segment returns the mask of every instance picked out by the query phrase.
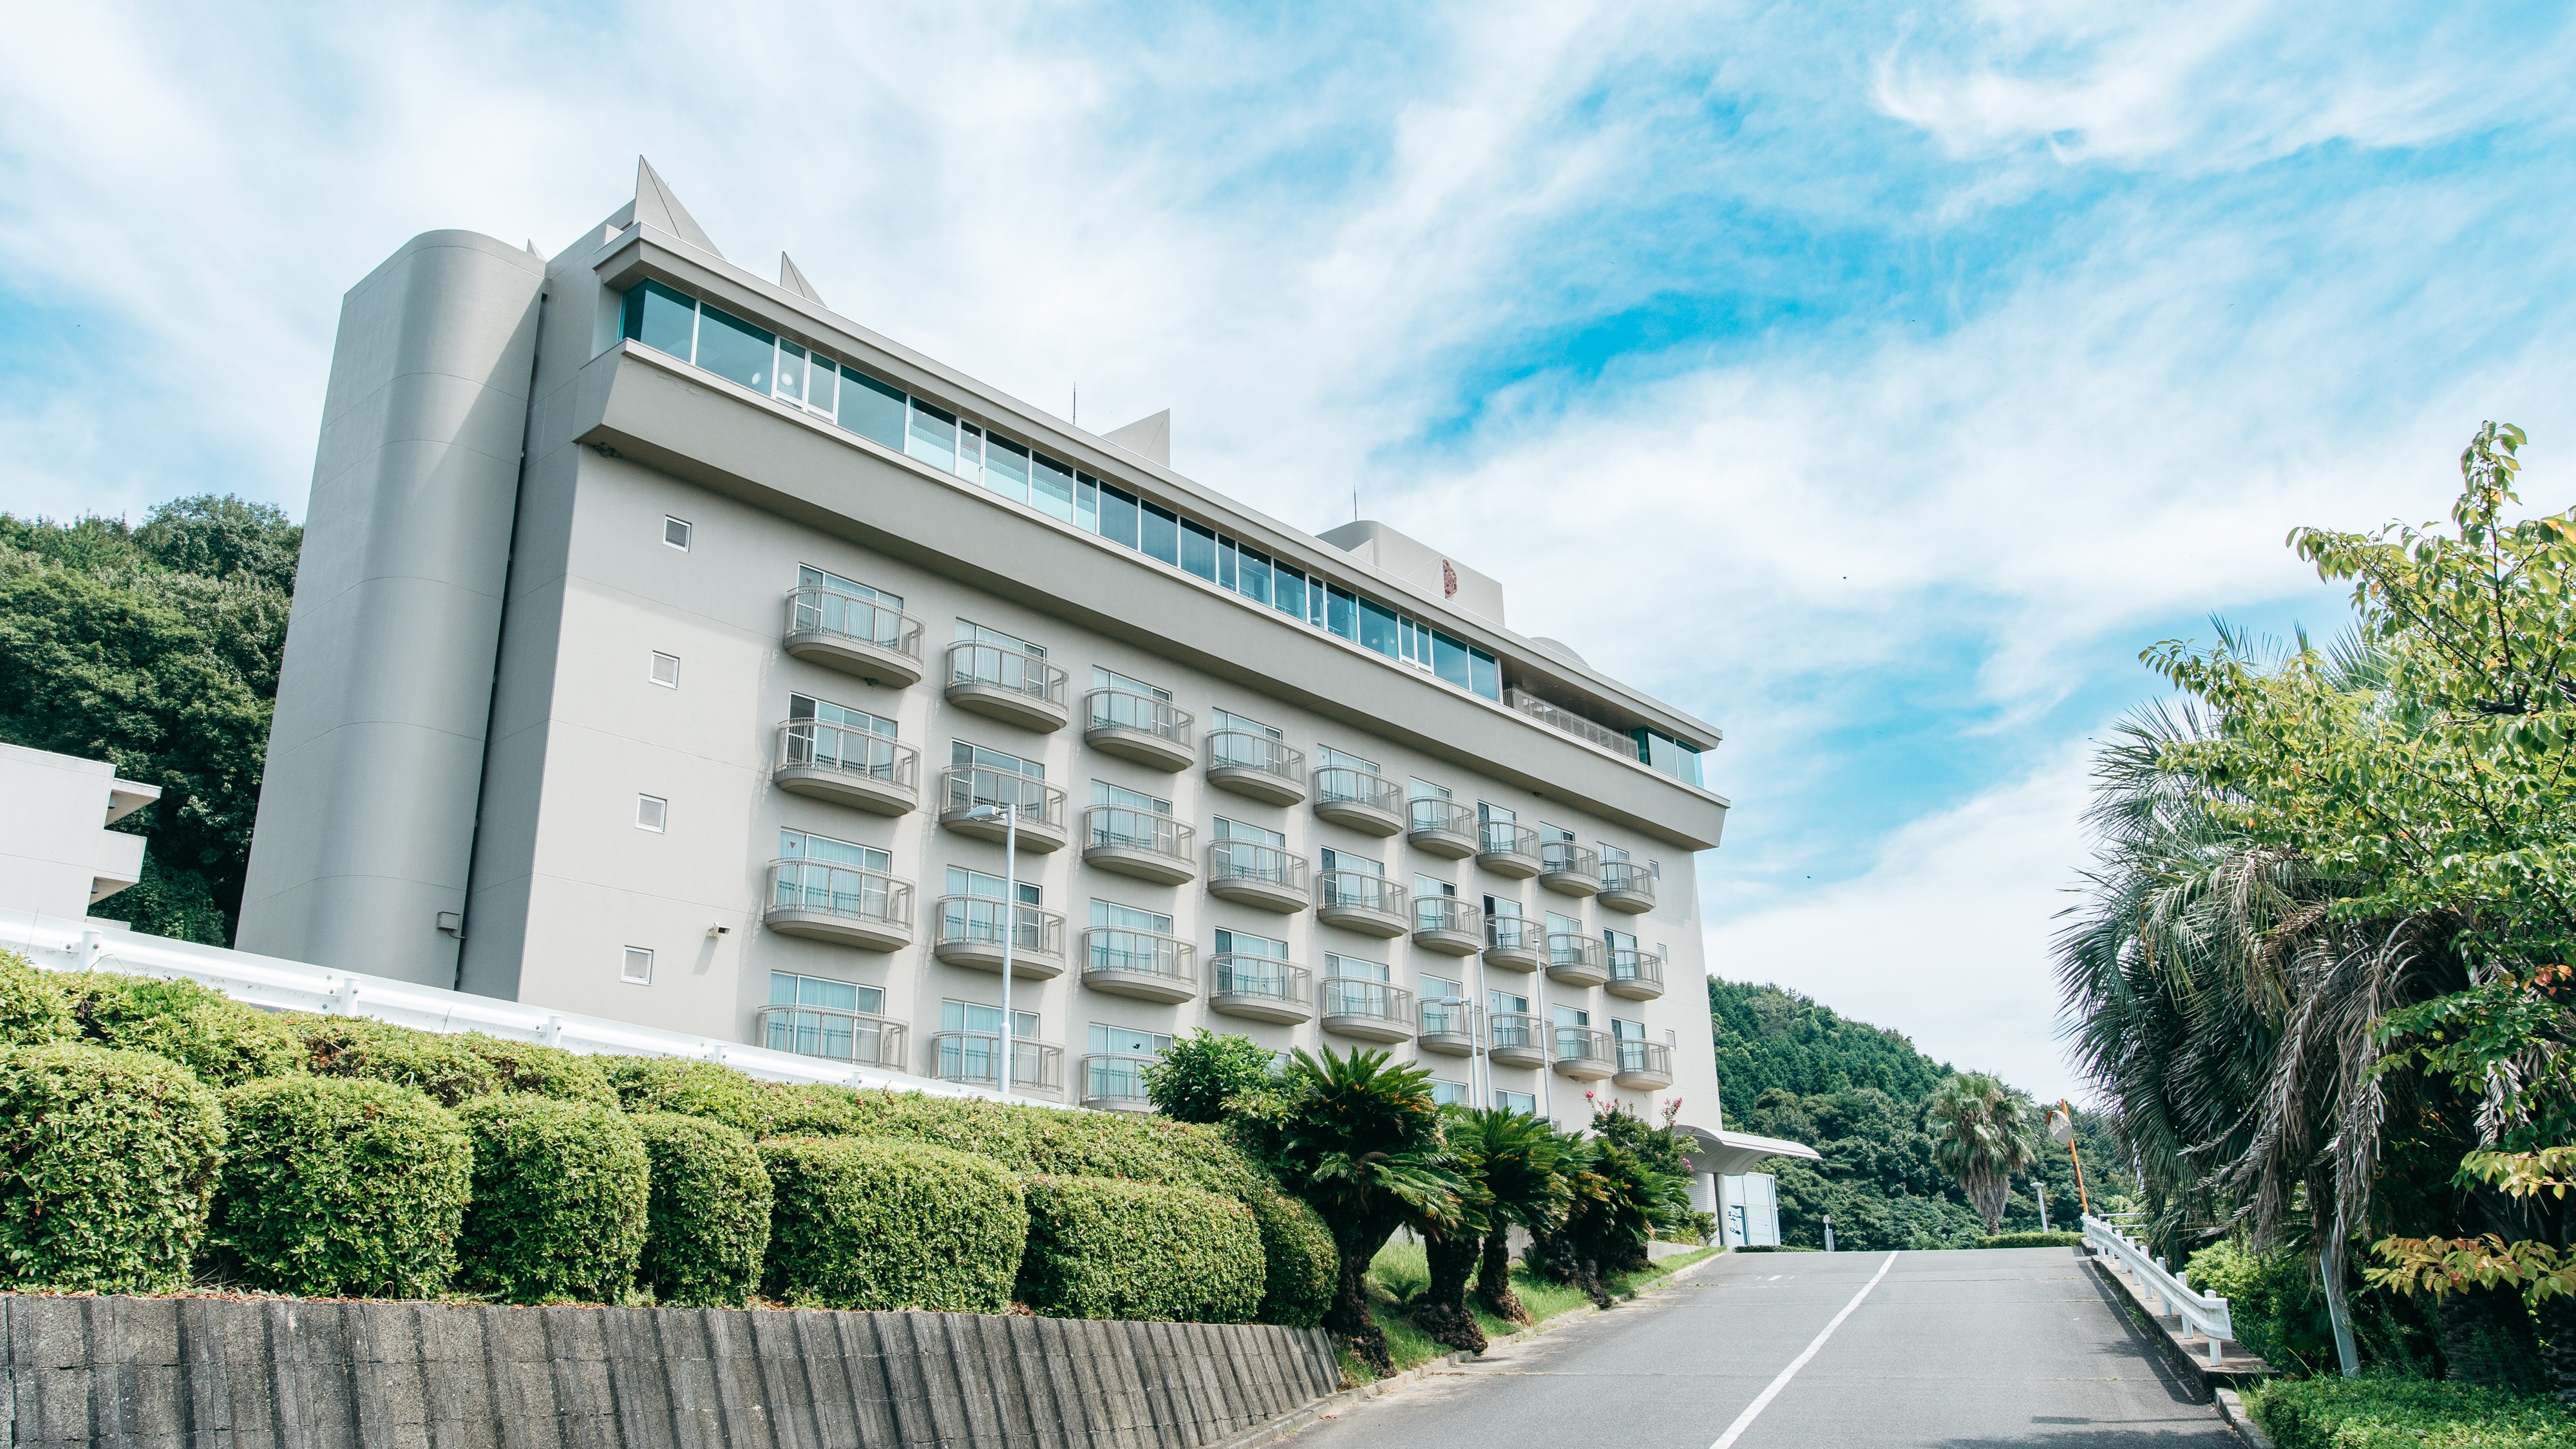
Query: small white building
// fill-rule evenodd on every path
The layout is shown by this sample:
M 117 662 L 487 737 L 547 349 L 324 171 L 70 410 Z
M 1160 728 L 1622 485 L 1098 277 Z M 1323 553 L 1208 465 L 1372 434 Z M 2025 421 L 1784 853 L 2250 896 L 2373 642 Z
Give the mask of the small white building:
M 1687 1157 L 1692 1172 L 1691 1199 L 1693 1208 L 1718 1215 L 1721 1241 L 1728 1247 L 1775 1246 L 1780 1242 L 1775 1178 L 1751 1169 L 1771 1157 L 1820 1162 L 1820 1153 L 1805 1144 L 1722 1128 L 1713 1132 L 1686 1126 L 1681 1130 L 1697 1144 Z
M 159 787 L 119 779 L 108 763 L 0 743 L 0 847 L 0 909 L 83 919 L 98 902 L 139 881 L 146 843 L 142 836 L 105 828 L 160 798 Z

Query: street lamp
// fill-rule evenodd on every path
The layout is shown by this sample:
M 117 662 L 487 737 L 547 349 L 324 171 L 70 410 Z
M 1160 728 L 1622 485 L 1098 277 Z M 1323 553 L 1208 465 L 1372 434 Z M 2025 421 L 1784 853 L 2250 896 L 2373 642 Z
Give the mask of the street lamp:
M 983 803 L 969 810 L 963 818 L 982 820 L 1000 819 L 1005 827 L 1006 870 L 1002 928 L 1001 1058 L 997 1072 L 997 1091 L 1005 1103 L 1010 1097 L 1010 1079 L 1014 1064 L 1014 1046 L 1011 995 L 1017 915 L 1016 882 L 1016 809 L 996 803 Z

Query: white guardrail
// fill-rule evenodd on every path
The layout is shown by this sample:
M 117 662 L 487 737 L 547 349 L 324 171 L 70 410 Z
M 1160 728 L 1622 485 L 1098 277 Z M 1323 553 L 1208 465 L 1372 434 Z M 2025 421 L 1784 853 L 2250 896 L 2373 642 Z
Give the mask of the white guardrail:
M 934 1079 L 860 1068 L 819 1058 L 384 978 L 19 911 L 0 910 L 0 947 L 19 952 L 40 968 L 65 971 L 94 970 L 199 982 L 253 1006 L 275 1010 L 358 1016 L 437 1033 L 477 1032 L 589 1054 L 687 1058 L 716 1062 L 758 1078 L 788 1083 L 895 1089 L 953 1098 L 996 1098 L 990 1090 Z M 1067 1110 L 1079 1109 L 1022 1095 L 1014 1102 Z
M 2227 1298 L 2199 1293 L 2189 1287 L 2186 1274 L 2168 1271 L 2164 1258 L 2151 1256 L 2141 1243 L 2128 1237 L 2118 1226 L 2089 1214 L 2082 1217 L 2085 1245 L 2097 1255 L 2109 1257 L 2132 1278 L 2142 1299 L 2148 1294 L 2156 1295 L 2158 1318 L 2175 1317 L 2206 1340 L 2209 1363 L 2214 1367 L 2222 1361 L 2221 1343 L 2234 1339 Z

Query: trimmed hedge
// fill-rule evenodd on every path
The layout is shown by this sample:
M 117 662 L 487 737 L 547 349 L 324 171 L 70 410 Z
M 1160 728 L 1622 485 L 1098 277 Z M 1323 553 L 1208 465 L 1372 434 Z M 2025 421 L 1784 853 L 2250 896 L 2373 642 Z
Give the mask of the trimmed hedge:
M 445 1292 L 457 1266 L 456 1246 L 472 1182 L 473 1145 L 461 1121 L 420 1092 L 385 1082 L 299 1077 L 249 1083 L 223 1094 L 229 1144 L 206 1240 L 218 1270 L 255 1289 L 312 1297 L 435 1297 Z
M 216 1097 L 183 1068 L 156 1056 L 65 1043 L 0 1049 L 0 1288 L 117 1293 L 166 1293 L 182 1287 L 203 1232 L 221 1161 L 225 1127 Z
M 459 1036 L 422 1031 L 360 1017 L 297 1014 L 287 1018 L 305 1050 L 308 1070 L 322 1076 L 380 1081 L 422 1092 L 443 1106 L 454 1107 L 501 1090 L 501 1073 L 492 1063 L 463 1044 Z
M 1307 1203 L 1277 1191 L 1260 1191 L 1246 1200 L 1258 1227 L 1265 1262 L 1264 1289 L 1257 1316 L 1260 1322 L 1300 1328 L 1317 1326 L 1330 1307 L 1338 1280 L 1339 1254 L 1327 1226 Z
M 2043 1231 L 2025 1231 L 1984 1236 L 1972 1245 L 1980 1249 L 2007 1249 L 2081 1246 L 2085 1239 L 2081 1232 Z
M 774 1190 L 770 1242 L 763 1277 L 766 1293 L 794 1305 L 849 1309 L 902 1309 L 994 1313 L 1007 1309 L 1026 1241 L 1028 1220 L 1019 1181 L 987 1160 L 935 1147 L 892 1141 L 804 1137 L 769 1139 L 758 1146 Z
M 672 1113 L 645 1113 L 627 1118 L 643 1143 L 650 1169 L 648 1225 L 639 1267 L 639 1279 L 664 1305 L 741 1307 L 757 1287 L 768 1239 L 773 1195 L 770 1179 L 752 1140 L 742 1132 L 714 1121 Z
M 459 1047 L 487 1062 L 497 1075 L 497 1090 L 616 1109 L 621 1103 L 598 1059 L 561 1048 L 468 1032 L 450 1038 Z
M 671 1112 L 719 1122 L 757 1138 L 776 1134 L 776 1116 L 789 1090 L 716 1063 L 692 1059 L 616 1056 L 597 1059 L 625 1109 L 630 1112 Z
M 86 1039 L 114 1049 L 153 1052 L 192 1070 L 205 1084 L 222 1089 L 258 1079 L 303 1072 L 304 1051 L 293 1026 L 283 1017 L 242 1004 L 200 983 L 96 972 L 60 976 L 75 1021 Z
M 472 1102 L 459 1111 L 473 1142 L 472 1197 L 459 1243 L 466 1286 L 512 1302 L 621 1301 L 630 1289 L 648 1228 L 649 1166 L 642 1142 L 618 1112 L 606 1107 L 510 1092 Z
M 2322 1377 L 2302 1380 L 2273 1380 L 2246 1394 L 2250 1411 L 2280 1449 L 2569 1449 L 2576 1449 L 2576 1418 L 2552 1399 L 2457 1383 L 2399 1379 Z
M 1071 1318 L 1230 1323 L 1251 1319 L 1263 1301 L 1264 1269 L 1261 1234 L 1251 1210 L 1240 1202 L 1194 1189 L 1118 1180 L 1038 1176 L 1024 1180 L 1029 1232 L 1017 1279 L 1018 1297 L 1041 1315 Z
M 58 976 L 35 968 L 22 955 L 0 949 L 0 1045 L 36 1045 L 71 1039 L 79 1033 Z
M 918 1142 L 981 1156 L 1020 1174 L 1123 1179 L 1192 1188 L 1241 1199 L 1267 1186 L 1266 1176 L 1244 1155 L 1226 1129 L 1137 1114 L 1067 1111 L 971 1098 L 939 1098 L 915 1092 L 816 1086 L 782 1090 L 774 1121 L 778 1134 L 859 1136 Z

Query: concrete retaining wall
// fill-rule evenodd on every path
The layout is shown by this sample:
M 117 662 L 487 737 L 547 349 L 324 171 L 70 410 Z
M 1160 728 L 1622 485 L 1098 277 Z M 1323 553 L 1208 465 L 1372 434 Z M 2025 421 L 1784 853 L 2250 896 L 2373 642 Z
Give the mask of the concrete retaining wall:
M 1216 1442 L 1289 1413 L 1339 1387 L 1336 1355 L 1322 1330 L 895 1312 L 758 1311 L 0 1295 L 5 1332 L 5 1443 L 184 1449 L 839 1449 L 849 1446 L 1108 1446 L 1179 1449 Z

